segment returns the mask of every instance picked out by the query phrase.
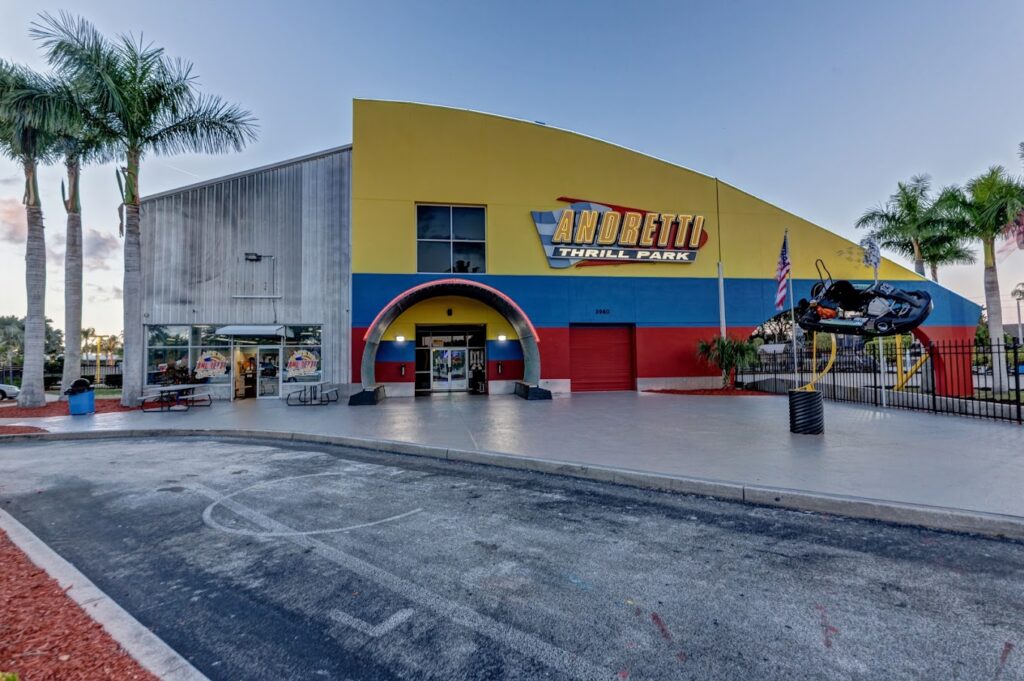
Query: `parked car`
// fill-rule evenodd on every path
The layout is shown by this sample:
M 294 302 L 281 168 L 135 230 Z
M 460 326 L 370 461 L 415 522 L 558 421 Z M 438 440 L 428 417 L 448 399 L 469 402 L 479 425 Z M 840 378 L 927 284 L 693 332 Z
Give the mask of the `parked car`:
M 11 399 L 17 398 L 20 392 L 20 388 L 16 386 L 8 384 L 0 384 L 0 401 L 10 398 Z

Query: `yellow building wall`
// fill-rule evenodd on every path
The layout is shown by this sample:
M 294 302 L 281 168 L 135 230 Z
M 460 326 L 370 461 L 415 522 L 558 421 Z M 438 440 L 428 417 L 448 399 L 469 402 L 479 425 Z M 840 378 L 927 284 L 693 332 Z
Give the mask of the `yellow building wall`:
M 416 269 L 416 203 L 483 204 L 487 209 L 487 273 L 491 275 L 716 277 L 719 246 L 727 278 L 774 278 L 783 231 L 789 228 L 795 278 L 815 278 L 814 258 L 823 258 L 836 278 L 870 279 L 871 271 L 860 263 L 861 251 L 854 243 L 713 178 L 593 138 L 537 124 L 482 113 L 418 104 L 360 100 L 354 101 L 352 220 L 353 273 L 414 273 Z M 565 208 L 562 196 L 653 211 L 703 215 L 709 238 L 693 264 L 637 263 L 551 269 L 548 264 L 530 212 Z M 916 279 L 914 272 L 886 260 L 880 274 L 885 279 Z
M 473 299 L 457 296 L 446 296 L 421 301 L 399 315 L 385 331 L 382 341 L 394 341 L 399 334 L 409 341 L 415 341 L 416 324 L 486 325 L 486 340 L 497 340 L 499 335 L 505 335 L 508 340 L 518 340 L 518 336 L 509 322 L 498 311 L 482 302 Z M 446 315 L 449 308 L 453 311 L 451 316 Z

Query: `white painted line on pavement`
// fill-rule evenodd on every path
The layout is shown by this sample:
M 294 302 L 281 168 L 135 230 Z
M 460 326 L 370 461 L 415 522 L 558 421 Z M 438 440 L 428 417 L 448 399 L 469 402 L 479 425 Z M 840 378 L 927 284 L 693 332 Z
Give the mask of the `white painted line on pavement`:
M 493 619 L 465 605 L 448 599 L 426 588 L 404 579 L 312 536 L 296 534 L 294 529 L 267 516 L 199 483 L 191 483 L 189 488 L 214 500 L 222 499 L 222 505 L 252 523 L 314 552 L 321 557 L 371 581 L 436 614 L 574 678 L 589 681 L 601 678 L 613 678 L 614 673 L 588 661 L 573 652 L 567 651 L 511 626 Z
M 365 621 L 340 610 L 335 610 L 329 616 L 336 621 L 359 631 L 374 638 L 378 638 L 394 629 L 412 616 L 415 610 L 410 609 L 401 609 L 392 615 L 383 622 L 377 625 L 372 625 Z

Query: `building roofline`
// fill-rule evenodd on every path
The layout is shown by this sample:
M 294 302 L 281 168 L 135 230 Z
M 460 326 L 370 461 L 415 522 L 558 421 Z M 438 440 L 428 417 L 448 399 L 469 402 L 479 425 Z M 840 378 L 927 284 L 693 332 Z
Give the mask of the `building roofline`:
M 224 182 L 265 171 L 279 168 L 346 151 L 351 150 L 352 143 L 334 147 L 249 169 L 175 188 L 142 197 L 141 203 Z

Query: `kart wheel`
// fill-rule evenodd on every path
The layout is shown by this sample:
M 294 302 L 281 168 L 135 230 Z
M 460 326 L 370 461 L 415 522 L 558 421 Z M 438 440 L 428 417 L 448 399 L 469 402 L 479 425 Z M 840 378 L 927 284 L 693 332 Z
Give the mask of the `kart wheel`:
M 876 328 L 879 332 L 884 334 L 889 332 L 892 327 L 890 323 L 886 321 L 877 321 L 876 324 Z

